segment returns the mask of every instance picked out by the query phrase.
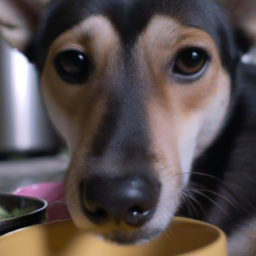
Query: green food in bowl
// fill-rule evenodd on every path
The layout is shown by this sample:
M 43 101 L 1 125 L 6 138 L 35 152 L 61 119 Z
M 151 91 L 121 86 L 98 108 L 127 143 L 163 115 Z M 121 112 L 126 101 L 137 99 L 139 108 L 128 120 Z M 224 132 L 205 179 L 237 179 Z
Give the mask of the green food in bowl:
M 30 197 L 7 194 L 0 193 L 0 236 L 13 231 L 19 229 L 29 226 L 35 225 L 41 223 L 43 223 L 45 219 L 46 213 L 47 202 L 43 200 L 35 198 Z
M 5 220 L 7 219 L 21 216 L 34 211 L 38 208 L 35 207 L 29 207 L 24 209 L 20 209 L 16 208 L 12 209 L 10 212 L 6 210 L 2 207 L 0 205 L 0 222 L 1 220 Z

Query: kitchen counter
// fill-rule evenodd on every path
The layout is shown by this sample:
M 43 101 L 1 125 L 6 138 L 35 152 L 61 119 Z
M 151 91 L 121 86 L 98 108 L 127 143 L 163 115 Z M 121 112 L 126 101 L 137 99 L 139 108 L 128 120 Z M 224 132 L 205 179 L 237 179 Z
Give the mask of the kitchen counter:
M 9 193 L 15 190 L 20 187 L 31 184 L 36 183 L 50 181 L 63 181 L 65 176 L 66 171 L 69 163 L 69 156 L 65 154 L 61 154 L 56 156 L 35 158 L 21 160 L 5 161 L 0 161 L 0 192 L 5 192 Z

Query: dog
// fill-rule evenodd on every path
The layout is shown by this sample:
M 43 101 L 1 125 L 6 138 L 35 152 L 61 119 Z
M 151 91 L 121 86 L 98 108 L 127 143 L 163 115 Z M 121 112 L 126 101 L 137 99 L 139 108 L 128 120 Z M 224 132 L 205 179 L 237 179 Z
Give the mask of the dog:
M 256 68 L 251 65 L 243 65 L 241 57 L 254 43 L 251 26 L 246 26 L 244 17 L 255 7 L 255 2 L 248 0 L 241 2 L 248 7 L 239 9 L 242 13 L 232 13 L 233 5 L 240 1 L 194 0 L 35 0 L 0 0 L 0 27 L 2 34 L 11 46 L 24 53 L 37 68 L 43 100 L 51 120 L 69 148 L 71 159 L 65 182 L 66 201 L 74 223 L 80 228 L 99 234 L 108 240 L 121 244 L 139 244 L 154 238 L 166 229 L 175 214 L 202 220 L 220 227 L 227 234 L 229 255 L 256 255 Z

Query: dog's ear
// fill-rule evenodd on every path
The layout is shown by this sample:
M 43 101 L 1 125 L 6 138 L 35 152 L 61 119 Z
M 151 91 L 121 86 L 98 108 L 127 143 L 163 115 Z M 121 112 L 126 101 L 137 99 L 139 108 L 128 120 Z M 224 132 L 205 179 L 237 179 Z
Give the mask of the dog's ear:
M 9 44 L 13 47 L 26 54 L 26 50 L 27 51 L 34 37 L 40 17 L 41 13 L 46 5 L 50 0 L 0 0 L 0 31 Z
M 240 43 L 246 43 L 250 46 L 252 45 L 256 46 L 256 0 L 219 0 L 219 1 L 226 9 L 230 15 L 231 16 L 231 20 L 234 26 L 238 33 L 237 34 L 239 42 Z

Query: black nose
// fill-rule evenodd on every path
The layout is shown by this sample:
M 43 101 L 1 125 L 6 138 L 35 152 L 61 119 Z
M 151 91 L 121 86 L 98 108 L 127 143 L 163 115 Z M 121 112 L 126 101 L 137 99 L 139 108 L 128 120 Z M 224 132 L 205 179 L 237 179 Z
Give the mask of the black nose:
M 160 186 L 156 179 L 149 176 L 111 177 L 106 177 L 94 176 L 86 180 L 83 185 L 83 200 L 85 213 L 92 222 L 99 225 L 114 220 L 117 224 L 123 222 L 129 225 L 139 227 L 149 220 L 153 215 L 158 199 L 160 190 Z

